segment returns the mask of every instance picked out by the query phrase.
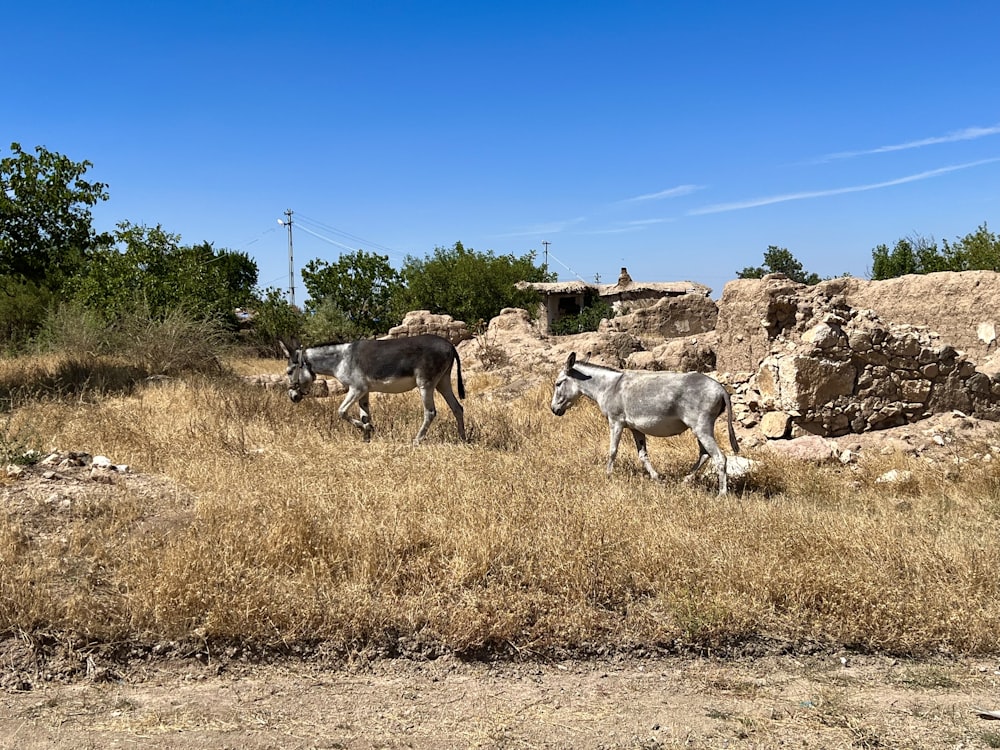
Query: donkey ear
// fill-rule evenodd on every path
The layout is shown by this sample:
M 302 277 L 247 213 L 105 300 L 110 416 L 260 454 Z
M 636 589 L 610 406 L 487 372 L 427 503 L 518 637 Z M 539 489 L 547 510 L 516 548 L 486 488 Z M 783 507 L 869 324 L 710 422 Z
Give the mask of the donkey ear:
M 567 372 L 572 369 L 576 361 L 576 355 L 575 351 L 570 353 L 566 361 L 564 368 Z
M 291 359 L 292 355 L 289 347 L 283 339 L 279 338 L 278 343 L 283 354 L 286 358 Z

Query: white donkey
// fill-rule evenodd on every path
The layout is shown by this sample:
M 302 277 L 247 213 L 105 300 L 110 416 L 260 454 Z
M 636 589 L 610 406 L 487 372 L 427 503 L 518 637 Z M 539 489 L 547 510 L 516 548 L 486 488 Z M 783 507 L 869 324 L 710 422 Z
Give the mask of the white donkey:
M 555 382 L 551 411 L 559 417 L 583 395 L 592 399 L 608 419 L 610 427 L 610 451 L 606 471 L 611 474 L 623 428 L 628 427 L 634 437 L 640 461 L 654 481 L 660 478 L 649 460 L 646 445 L 646 435 L 662 437 L 678 435 L 691 428 L 699 445 L 699 458 L 684 480 L 690 481 L 710 456 L 718 473 L 719 495 L 727 493 L 726 457 L 715 439 L 714 430 L 716 420 L 725 411 L 727 415 L 729 437 L 734 453 L 739 451 L 734 429 L 730 395 L 723 385 L 703 374 L 695 372 L 682 373 L 626 371 L 576 361 L 576 352 L 570 354 Z
M 282 351 L 288 358 L 289 397 L 296 403 L 308 393 L 317 373 L 333 376 L 349 389 L 338 410 L 340 416 L 362 430 L 365 442 L 370 441 L 374 429 L 370 417 L 369 392 L 401 393 L 417 388 L 420 392 L 424 410 L 423 422 L 414 440 L 415 445 L 422 440 L 436 414 L 434 391 L 440 392 L 455 415 L 459 437 L 465 442 L 464 411 L 452 389 L 451 380 L 452 365 L 457 367 L 458 397 L 465 399 L 460 360 L 456 348 L 447 340 L 433 334 L 393 339 L 362 340 L 346 343 L 332 343 L 303 349 L 294 339 L 290 345 L 280 340 Z M 348 411 L 355 402 L 359 407 L 361 420 L 349 416 Z

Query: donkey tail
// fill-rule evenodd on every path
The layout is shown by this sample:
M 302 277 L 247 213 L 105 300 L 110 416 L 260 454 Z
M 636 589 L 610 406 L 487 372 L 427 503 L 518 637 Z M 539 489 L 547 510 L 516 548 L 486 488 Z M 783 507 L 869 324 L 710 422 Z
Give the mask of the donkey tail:
M 462 376 L 461 363 L 457 348 L 453 347 L 454 351 L 455 361 L 457 368 L 457 377 L 458 395 L 461 399 L 465 400 L 465 389 Z
M 727 389 L 723 387 L 724 396 L 727 414 L 727 421 L 730 443 L 734 453 L 739 453 L 739 446 L 734 429 L 733 408 L 732 409 L 731 397 Z

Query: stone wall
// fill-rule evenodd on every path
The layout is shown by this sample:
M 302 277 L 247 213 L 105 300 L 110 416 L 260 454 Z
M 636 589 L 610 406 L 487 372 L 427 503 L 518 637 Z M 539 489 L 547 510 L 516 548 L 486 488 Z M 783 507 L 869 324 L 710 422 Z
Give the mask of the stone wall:
M 852 308 L 870 310 L 887 323 L 926 327 L 978 365 L 986 365 L 997 353 L 996 331 L 1000 328 L 1000 273 L 985 271 L 913 275 L 882 281 L 869 281 L 848 277 L 831 279 L 813 287 L 805 287 L 780 274 L 773 274 L 760 279 L 744 279 L 727 282 L 719 303 L 717 360 L 720 371 L 736 372 L 754 370 L 769 352 L 770 342 L 784 330 L 797 324 L 808 311 L 802 305 L 816 293 L 825 298 L 841 296 L 843 304 Z M 1000 367 L 986 367 L 996 372 Z
M 989 271 L 968 271 L 964 272 L 942 272 L 923 275 L 910 275 L 882 281 L 869 281 L 852 278 L 842 280 L 841 292 L 852 307 L 870 309 L 887 322 L 924 326 L 939 334 L 942 340 L 953 346 L 979 365 L 997 350 L 996 337 L 1000 324 L 1000 273 Z
M 391 328 L 385 338 L 400 338 L 425 334 L 434 334 L 449 340 L 454 346 L 462 341 L 473 338 L 473 334 L 465 322 L 454 320 L 451 316 L 444 314 L 434 314 L 426 310 L 420 310 L 407 313 L 400 325 Z
M 640 340 L 650 349 L 661 344 L 664 340 L 695 335 L 714 330 L 717 324 L 718 306 L 715 301 L 703 294 L 692 293 L 678 296 L 661 298 L 650 304 L 627 303 L 629 311 L 601 322 L 598 332 L 607 333 L 626 333 Z
M 899 426 L 936 413 L 956 409 L 975 417 L 1000 420 L 1000 380 L 976 369 L 975 363 L 929 327 L 887 322 L 873 310 L 853 307 L 846 292 L 852 280 L 836 279 L 810 288 L 775 274 L 760 280 L 743 280 L 727 285 L 720 307 L 720 340 L 717 356 L 718 370 L 731 372 L 727 379 L 738 384 L 739 414 L 744 425 L 760 424 L 769 437 L 780 437 L 789 430 L 834 436 Z M 747 322 L 741 329 L 737 324 L 739 313 Z

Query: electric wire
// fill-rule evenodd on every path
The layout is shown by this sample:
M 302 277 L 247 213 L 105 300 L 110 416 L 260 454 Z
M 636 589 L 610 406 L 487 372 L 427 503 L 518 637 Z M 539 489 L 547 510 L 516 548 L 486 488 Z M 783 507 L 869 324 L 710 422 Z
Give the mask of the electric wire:
M 584 279 L 574 270 L 567 265 L 549 251 L 548 258 L 555 261 L 564 268 L 577 279 L 585 283 L 589 283 Z
M 352 241 L 360 243 L 366 247 L 374 249 L 393 257 L 402 258 L 402 254 L 391 248 L 337 228 L 316 219 L 296 213 L 298 220 L 312 226 L 324 232 Z

